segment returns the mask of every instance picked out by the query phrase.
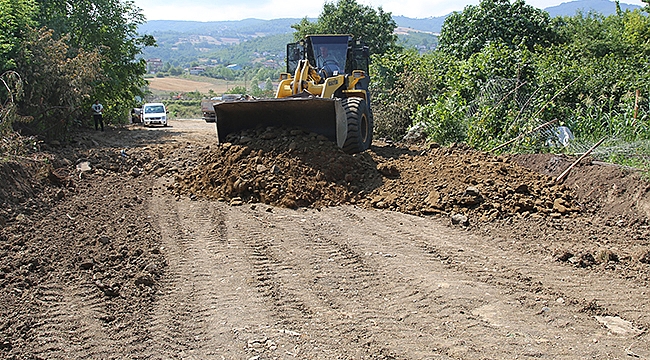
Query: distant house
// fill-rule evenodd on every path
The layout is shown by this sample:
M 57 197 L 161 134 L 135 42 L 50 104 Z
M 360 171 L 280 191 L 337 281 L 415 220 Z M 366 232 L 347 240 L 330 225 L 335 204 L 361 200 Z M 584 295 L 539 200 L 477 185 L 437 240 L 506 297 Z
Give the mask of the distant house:
M 163 66 L 163 63 L 161 59 L 157 58 L 151 58 L 146 60 L 147 68 L 147 72 L 152 74 L 157 72 L 161 70 Z
M 231 64 L 226 67 L 232 70 L 240 70 L 243 68 L 240 65 L 236 64 Z
M 278 63 L 274 60 L 267 60 L 263 62 L 262 61 L 262 65 L 267 68 L 275 69 L 280 67 Z
M 189 69 L 189 73 L 192 75 L 198 75 L 206 71 L 204 67 L 196 66 L 194 67 L 190 67 Z

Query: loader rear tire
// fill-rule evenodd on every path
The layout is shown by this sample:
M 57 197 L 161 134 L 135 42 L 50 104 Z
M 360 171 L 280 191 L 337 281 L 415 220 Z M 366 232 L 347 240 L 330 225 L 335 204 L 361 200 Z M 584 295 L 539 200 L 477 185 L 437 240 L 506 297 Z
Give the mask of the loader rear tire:
M 372 141 L 373 127 L 373 119 L 365 100 L 361 98 L 351 97 L 342 100 L 342 105 L 345 111 L 347 119 L 347 138 L 342 148 L 346 153 L 351 154 L 362 152 L 368 149 Z

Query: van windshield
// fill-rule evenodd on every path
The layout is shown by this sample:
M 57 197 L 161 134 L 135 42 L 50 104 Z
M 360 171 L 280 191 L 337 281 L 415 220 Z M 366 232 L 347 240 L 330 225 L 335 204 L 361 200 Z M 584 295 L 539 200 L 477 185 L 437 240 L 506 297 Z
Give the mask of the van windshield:
M 164 113 L 164 107 L 161 105 L 157 105 L 153 106 L 149 106 L 145 107 L 145 111 L 144 112 L 148 114 L 151 113 Z

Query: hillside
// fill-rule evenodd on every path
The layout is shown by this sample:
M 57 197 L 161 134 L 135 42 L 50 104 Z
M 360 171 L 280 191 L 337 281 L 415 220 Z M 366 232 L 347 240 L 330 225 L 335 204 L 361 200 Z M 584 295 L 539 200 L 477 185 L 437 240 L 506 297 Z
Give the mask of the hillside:
M 251 19 L 207 22 L 168 20 L 153 20 L 141 25 L 138 29 L 140 33 L 154 35 L 159 46 L 144 49 L 143 58 L 159 58 L 174 65 L 187 67 L 192 63 L 230 64 L 234 63 L 249 64 L 255 59 L 260 60 L 260 54 L 265 54 L 263 60 L 275 60 L 284 58 L 285 44 L 292 39 L 293 30 L 290 26 L 299 22 L 301 18 L 285 18 L 271 20 Z M 411 18 L 400 16 L 393 17 L 398 27 L 399 44 L 406 47 L 429 51 L 435 48 L 437 41 L 437 36 L 447 15 L 439 17 L 419 18 Z M 615 2 L 607 0 L 577 0 L 544 9 L 552 16 L 573 16 L 579 11 L 586 12 L 597 12 L 607 16 L 615 13 Z M 622 10 L 633 10 L 641 7 L 635 5 L 621 4 Z
M 594 12 L 602 14 L 606 16 L 615 14 L 616 10 L 614 1 L 604 0 L 579 0 L 568 2 L 555 6 L 543 9 L 548 12 L 552 17 L 561 16 L 572 16 L 579 12 L 585 13 Z M 622 11 L 629 10 L 639 9 L 640 6 L 620 3 Z

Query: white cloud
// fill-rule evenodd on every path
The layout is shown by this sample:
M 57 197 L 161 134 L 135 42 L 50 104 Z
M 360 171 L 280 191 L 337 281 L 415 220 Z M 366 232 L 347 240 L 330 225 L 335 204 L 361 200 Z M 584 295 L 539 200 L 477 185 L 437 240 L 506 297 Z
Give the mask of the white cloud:
M 211 21 L 240 20 L 248 18 L 266 19 L 289 18 L 301 18 L 305 16 L 316 17 L 322 9 L 322 3 L 310 1 L 306 2 L 298 0 L 272 0 L 252 1 L 248 0 L 240 1 L 188 1 L 184 2 L 152 0 L 135 0 L 135 4 L 142 9 L 147 20 L 178 20 Z
M 248 0 L 232 1 L 216 0 L 212 1 L 206 0 L 178 1 L 172 0 L 135 0 L 136 6 L 140 7 L 148 20 L 179 20 L 212 21 L 239 20 L 249 18 L 265 19 L 317 17 L 320 13 L 326 0 L 315 1 L 293 0 Z M 465 6 L 478 4 L 480 0 L 461 0 L 457 1 L 441 0 L 357 0 L 359 3 L 377 8 L 381 6 L 384 11 L 413 18 L 422 18 L 443 16 L 453 11 L 461 11 Z M 540 8 L 555 6 L 571 0 L 526 0 L 527 4 Z M 637 5 L 645 5 L 639 0 L 624 0 L 620 2 Z

